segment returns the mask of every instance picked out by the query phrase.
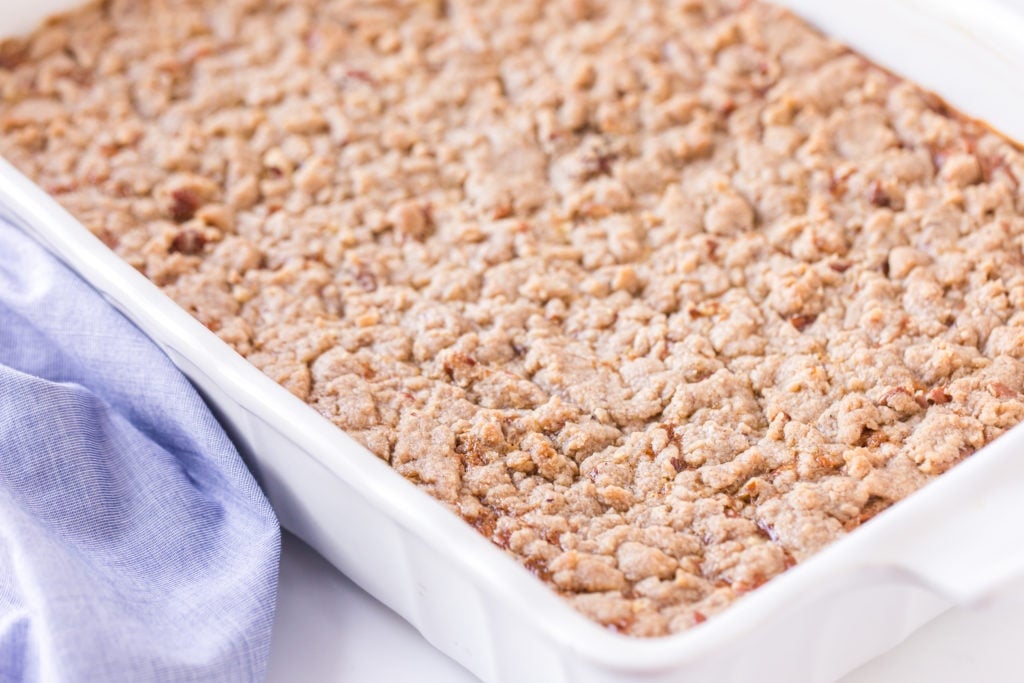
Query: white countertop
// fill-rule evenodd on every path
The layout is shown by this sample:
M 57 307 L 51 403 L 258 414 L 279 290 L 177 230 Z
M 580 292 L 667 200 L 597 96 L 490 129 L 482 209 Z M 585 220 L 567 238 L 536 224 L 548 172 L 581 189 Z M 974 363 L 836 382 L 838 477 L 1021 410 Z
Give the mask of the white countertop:
M 277 618 L 274 629 L 268 683 L 342 682 L 365 683 L 388 680 L 414 680 L 420 683 L 475 683 L 478 679 L 427 643 L 410 625 L 349 581 L 298 539 L 285 533 L 281 565 Z M 966 680 L 1020 680 L 1019 641 L 1024 632 L 1024 580 L 1015 583 L 984 603 L 969 609 L 957 609 L 940 616 L 898 647 L 847 676 L 842 683 L 891 683 L 926 680 L 930 683 L 959 683 Z

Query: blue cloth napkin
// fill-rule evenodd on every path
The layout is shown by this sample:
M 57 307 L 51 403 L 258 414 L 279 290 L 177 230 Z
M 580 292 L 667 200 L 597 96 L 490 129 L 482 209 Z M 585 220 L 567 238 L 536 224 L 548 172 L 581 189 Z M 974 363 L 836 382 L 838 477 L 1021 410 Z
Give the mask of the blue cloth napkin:
M 226 435 L 190 384 L 157 347 L 62 264 L 18 230 L 0 220 L 0 681 L 250 681 L 264 678 L 276 595 L 280 537 L 274 514 Z

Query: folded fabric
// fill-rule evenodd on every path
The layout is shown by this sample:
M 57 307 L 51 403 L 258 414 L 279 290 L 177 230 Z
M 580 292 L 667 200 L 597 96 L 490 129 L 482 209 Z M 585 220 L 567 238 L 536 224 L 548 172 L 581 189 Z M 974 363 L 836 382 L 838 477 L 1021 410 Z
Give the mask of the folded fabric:
M 0 681 L 250 681 L 264 678 L 276 593 L 280 538 L 278 525 L 268 504 L 224 432 L 190 384 L 155 345 L 62 264 L 18 230 L 0 220 Z

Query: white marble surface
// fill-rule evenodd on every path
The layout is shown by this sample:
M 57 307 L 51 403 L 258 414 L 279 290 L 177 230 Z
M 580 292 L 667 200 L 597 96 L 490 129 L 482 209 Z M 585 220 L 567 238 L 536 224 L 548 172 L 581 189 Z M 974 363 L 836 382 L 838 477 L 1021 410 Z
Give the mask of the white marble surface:
M 474 683 L 477 679 L 424 641 L 406 622 L 354 585 L 300 541 L 286 533 L 283 548 L 277 617 L 267 683 L 367 683 L 392 680 L 426 683 Z M 984 681 L 1022 680 L 1018 644 L 1024 631 L 1024 579 L 979 606 L 947 612 L 893 650 L 845 677 L 842 683 L 904 683 L 908 681 L 928 681 L 932 683 L 960 683 L 967 680 Z

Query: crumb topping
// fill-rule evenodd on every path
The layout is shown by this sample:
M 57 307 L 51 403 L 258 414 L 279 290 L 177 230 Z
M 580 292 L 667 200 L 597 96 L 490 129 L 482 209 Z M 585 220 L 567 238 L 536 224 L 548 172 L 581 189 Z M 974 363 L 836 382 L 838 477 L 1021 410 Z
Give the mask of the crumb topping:
M 1024 156 L 1004 139 L 770 5 L 726 0 L 476 0 L 222 0 L 113 0 L 49 22 L 26 40 L 0 43 L 0 153 L 45 188 L 107 244 L 242 355 L 477 528 L 595 620 L 631 635 L 653 636 L 687 629 L 839 538 L 1024 419 L 1024 266 L 1022 260 Z

